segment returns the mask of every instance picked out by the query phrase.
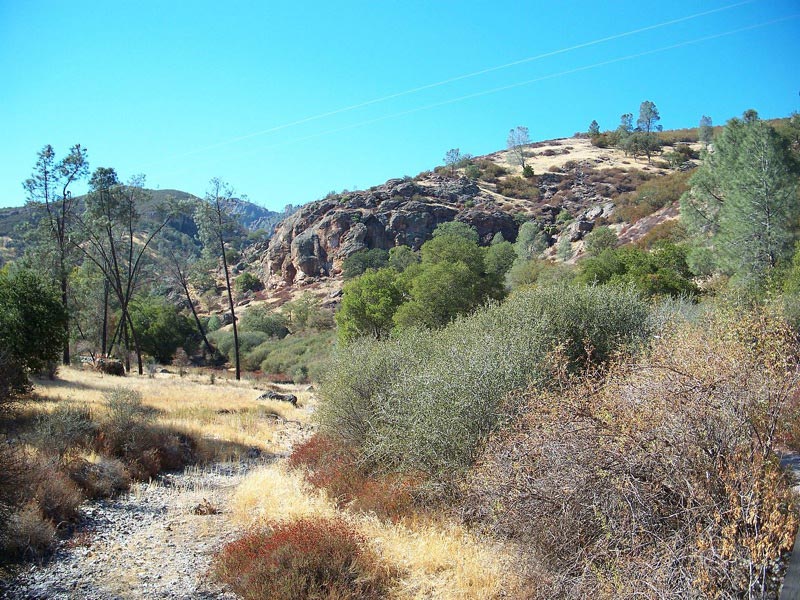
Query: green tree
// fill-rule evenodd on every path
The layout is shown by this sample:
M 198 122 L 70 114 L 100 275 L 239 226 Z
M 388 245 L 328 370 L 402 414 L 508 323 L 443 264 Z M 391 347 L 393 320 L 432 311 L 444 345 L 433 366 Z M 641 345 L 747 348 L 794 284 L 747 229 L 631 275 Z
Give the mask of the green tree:
M 386 267 L 388 263 L 388 252 L 381 248 L 359 250 L 346 258 L 342 263 L 342 274 L 345 279 L 350 279 L 358 276 L 371 269 L 378 269 Z
M 572 243 L 571 243 L 569 235 L 562 234 L 559 240 L 557 248 L 557 257 L 562 261 L 566 261 L 570 260 L 573 256 Z
M 600 135 L 600 128 L 598 122 L 593 119 L 589 126 L 588 130 L 588 134 L 590 138 L 595 138 Z
M 191 349 L 194 344 L 192 339 L 194 328 L 189 320 L 178 312 L 174 306 L 164 298 L 157 296 L 141 296 L 131 301 L 131 316 L 137 330 L 142 351 L 150 355 L 162 364 L 169 364 L 179 347 Z
M 57 289 L 50 284 L 42 275 L 31 270 L 10 271 L 7 267 L 0 270 L 0 353 L 7 364 L 2 375 L 9 380 L 0 382 L 0 394 L 22 391 L 28 387 L 28 373 L 41 371 L 49 364 L 57 362 L 66 334 L 64 327 L 67 317 Z
M 407 246 L 401 245 L 390 249 L 389 254 L 388 265 L 400 273 L 404 271 L 410 266 L 414 264 L 418 264 L 421 260 L 419 254 Z
M 56 277 L 60 284 L 62 305 L 65 311 L 66 319 L 64 323 L 65 333 L 62 352 L 62 363 L 70 364 L 69 327 L 69 299 L 68 278 L 71 267 L 70 258 L 73 248 L 71 237 L 75 212 L 77 208 L 77 199 L 73 198 L 70 188 L 72 184 L 86 176 L 89 169 L 86 150 L 78 144 L 73 146 L 67 156 L 57 163 L 54 149 L 48 144 L 39 152 L 33 175 L 23 183 L 29 202 L 43 207 L 46 215 L 46 224 L 51 242 L 55 245 L 56 263 Z
M 259 278 L 250 272 L 244 272 L 236 279 L 235 284 L 237 291 L 241 293 L 245 292 L 258 290 L 262 288 L 262 284 Z
M 393 317 L 403 300 L 403 296 L 397 284 L 397 272 L 392 269 L 385 268 L 374 271 L 370 271 L 344 285 L 341 305 L 335 317 L 341 342 L 346 343 L 360 337 L 368 336 L 380 339 L 389 335 L 393 326 Z
M 431 264 L 463 262 L 473 273 L 479 276 L 485 272 L 484 257 L 484 251 L 474 241 L 458 235 L 446 234 L 436 236 L 422 245 L 420 252 L 423 266 Z
M 502 241 L 498 243 L 494 243 L 486 249 L 485 256 L 485 269 L 487 274 L 498 278 L 501 282 L 516 258 L 516 253 L 512 243 L 506 241 Z
M 605 250 L 616 246 L 618 242 L 618 237 L 616 232 L 608 226 L 600 226 L 593 229 L 585 238 L 585 250 L 589 256 L 596 256 Z
M 476 245 L 479 241 L 478 231 L 472 226 L 460 221 L 449 221 L 438 225 L 432 233 L 433 238 L 449 235 L 460 237 L 475 243 Z
M 662 127 L 656 123 L 661 119 L 658 110 L 653 102 L 646 100 L 641 103 L 637 123 L 638 135 L 635 136 L 634 142 L 636 149 L 646 155 L 650 164 L 651 160 L 651 155 L 660 148 L 660 141 L 655 132 L 661 131 Z
M 520 226 L 517 239 L 514 245 L 515 252 L 520 260 L 528 260 L 537 256 L 548 248 L 548 239 L 541 227 L 536 221 L 527 221 Z
M 527 127 L 521 126 L 517 126 L 509 131 L 507 139 L 507 147 L 514 161 L 521 166 L 524 171 L 526 166 L 525 155 L 525 147 L 530 144 L 529 131 Z
M 698 130 L 698 140 L 707 147 L 711 142 L 713 138 L 713 126 L 711 117 L 703 115 L 700 120 Z
M 773 274 L 775 267 L 791 258 L 800 215 L 800 204 L 797 200 L 797 182 L 798 168 L 784 139 L 771 127 L 759 119 L 754 111 L 748 111 L 743 120 L 732 119 L 715 139 L 714 150 L 706 155 L 704 163 L 690 179 L 691 190 L 682 197 L 680 209 L 690 231 L 715 250 L 717 268 L 736 277 L 742 284 L 760 286 Z
M 408 288 L 409 300 L 399 307 L 394 316 L 394 323 L 401 329 L 411 327 L 439 328 L 445 326 L 456 317 L 467 313 L 481 304 L 484 299 L 481 277 L 464 262 L 442 262 L 423 264 L 423 268 L 409 281 Z
M 204 245 L 204 250 L 210 255 L 215 255 L 221 258 L 224 272 L 229 308 L 232 320 L 234 348 L 235 372 L 236 381 L 241 379 L 241 372 L 238 329 L 233 298 L 228 261 L 226 253 L 226 238 L 236 231 L 236 224 L 229 212 L 229 206 L 233 199 L 233 188 L 218 178 L 213 178 L 210 182 L 204 203 L 199 206 L 195 216 L 198 223 L 198 229 Z
M 626 113 L 620 116 L 620 123 L 614 134 L 616 142 L 616 146 L 624 151 L 627 156 L 631 149 L 633 125 L 632 121 L 633 117 L 632 113 Z

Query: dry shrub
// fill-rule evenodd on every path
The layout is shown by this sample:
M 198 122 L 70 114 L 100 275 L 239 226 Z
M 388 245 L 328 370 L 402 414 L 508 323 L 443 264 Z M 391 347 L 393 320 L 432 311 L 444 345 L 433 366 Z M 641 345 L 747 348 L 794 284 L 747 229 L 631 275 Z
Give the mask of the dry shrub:
M 38 504 L 35 500 L 31 500 L 18 511 L 12 514 L 7 524 L 5 539 L 0 540 L 0 546 L 3 550 L 6 557 L 11 558 L 25 557 L 34 558 L 42 555 L 49 550 L 55 539 L 56 529 L 52 522 L 42 517 Z
M 0 548 L 4 547 L 4 541 L 11 516 L 24 498 L 22 494 L 23 486 L 27 469 L 22 452 L 17 448 L 5 442 L 0 442 L 0 490 Z
M 120 459 L 127 465 L 130 475 L 135 479 L 146 479 L 154 476 L 163 470 L 173 470 L 183 467 L 195 458 L 196 442 L 188 436 L 171 432 L 155 424 L 154 411 L 142 404 L 141 394 L 134 390 L 123 388 L 115 388 L 106 395 L 108 406 L 108 414 L 100 424 L 95 444 L 97 452 Z
M 358 460 L 358 450 L 333 437 L 318 433 L 296 447 L 288 461 L 290 468 L 304 468 L 305 479 L 311 484 L 322 489 L 341 507 L 346 505 L 358 511 L 374 513 L 378 516 L 396 518 L 409 514 L 415 509 L 415 496 L 423 482 L 423 478 L 405 475 L 387 474 L 368 474 Z
M 309 598 L 322 599 L 381 599 L 386 597 L 392 578 L 390 573 L 372 552 L 367 549 L 361 536 L 342 521 L 324 519 L 304 519 L 292 522 L 274 524 L 269 528 L 249 534 L 225 546 L 215 559 L 213 570 L 215 576 L 227 584 L 244 599 L 300 600 Z
M 52 412 L 43 413 L 38 417 L 32 441 L 37 447 L 56 453 L 60 456 L 64 456 L 70 450 L 89 447 L 97 431 L 97 427 L 87 406 L 65 403 L 59 403 Z
M 27 496 L 37 502 L 43 517 L 53 522 L 57 527 L 75 520 L 78 514 L 78 507 L 84 499 L 83 495 L 78 487 L 61 468 L 60 460 L 56 457 L 35 457 L 29 461 L 28 466 L 30 470 L 28 477 L 29 490 Z
M 100 457 L 96 462 L 88 461 L 79 457 L 75 457 L 68 461 L 66 467 L 72 480 L 85 491 L 89 498 L 107 498 L 129 489 L 130 483 L 130 476 L 124 464 L 115 458 Z
M 541 596 L 584 597 L 775 597 L 781 576 L 781 557 L 791 548 L 798 522 L 790 490 L 773 450 L 785 411 L 798 385 L 797 346 L 789 330 L 774 320 L 723 313 L 694 325 L 673 325 L 655 340 L 648 354 L 634 363 L 617 360 L 604 377 L 589 374 L 573 377 L 562 375 L 559 389 L 527 394 L 525 411 L 512 427 L 493 437 L 466 487 L 464 510 L 467 519 L 523 543 L 529 558 L 552 575 L 549 587 L 541 589 Z
M 497 181 L 496 185 L 498 193 L 508 197 L 532 200 L 537 200 L 540 195 L 540 191 L 536 183 L 522 177 L 517 176 L 513 176 L 505 179 Z

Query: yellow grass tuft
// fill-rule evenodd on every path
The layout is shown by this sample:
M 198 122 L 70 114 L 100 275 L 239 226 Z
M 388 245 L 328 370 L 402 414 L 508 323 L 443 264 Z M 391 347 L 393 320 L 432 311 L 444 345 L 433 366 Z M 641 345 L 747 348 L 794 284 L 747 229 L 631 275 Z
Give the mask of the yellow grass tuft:
M 454 523 L 409 520 L 404 523 L 383 522 L 375 516 L 339 511 L 324 493 L 307 483 L 300 472 L 288 470 L 281 465 L 272 465 L 249 475 L 238 489 L 233 503 L 235 519 L 243 526 L 250 527 L 272 521 L 289 521 L 302 518 L 340 518 L 346 521 L 364 536 L 378 555 L 401 574 L 392 597 L 406 599 L 414 598 L 483 599 L 500 597 L 517 589 L 519 584 L 509 566 L 512 559 L 509 549 L 497 543 L 492 543 L 471 534 Z
M 309 517 L 333 517 L 336 513 L 335 508 L 322 491 L 315 489 L 306 482 L 300 471 L 289 471 L 281 465 L 275 464 L 253 472 L 239 486 L 232 503 L 234 518 L 243 525 L 249 526 L 270 521 L 289 521 Z

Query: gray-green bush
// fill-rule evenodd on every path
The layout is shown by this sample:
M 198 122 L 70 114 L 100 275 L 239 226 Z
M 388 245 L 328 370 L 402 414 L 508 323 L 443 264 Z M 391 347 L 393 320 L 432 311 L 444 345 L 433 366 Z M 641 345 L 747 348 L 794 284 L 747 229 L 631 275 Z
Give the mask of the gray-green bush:
M 503 304 L 493 304 L 436 332 L 413 330 L 389 341 L 359 340 L 335 352 L 322 382 L 321 422 L 325 431 L 361 448 L 362 459 L 377 469 L 423 471 L 436 477 L 469 466 L 480 442 L 503 417 L 504 410 L 514 410 L 503 402 L 511 391 L 532 384 L 546 385 L 550 352 L 560 347 L 572 368 L 578 368 L 586 361 L 604 361 L 621 345 L 642 339 L 648 333 L 648 307 L 631 290 L 606 287 L 563 286 L 521 290 Z

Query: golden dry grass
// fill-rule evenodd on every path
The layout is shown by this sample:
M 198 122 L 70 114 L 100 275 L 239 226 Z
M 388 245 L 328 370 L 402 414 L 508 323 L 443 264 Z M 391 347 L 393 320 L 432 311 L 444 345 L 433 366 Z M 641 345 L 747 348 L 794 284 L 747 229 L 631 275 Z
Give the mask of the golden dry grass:
M 310 412 L 306 409 L 312 401 L 311 393 L 286 386 L 281 386 L 298 396 L 298 409 L 285 402 L 256 399 L 263 391 L 255 381 L 237 381 L 219 378 L 212 386 L 208 375 L 198 371 L 182 378 L 172 374 L 158 374 L 153 377 L 132 375 L 121 377 L 105 375 L 89 370 L 61 367 L 56 380 L 37 381 L 36 389 L 40 402 L 27 404 L 26 410 L 30 413 L 52 410 L 58 403 L 71 402 L 87 405 L 94 412 L 101 414 L 105 411 L 105 394 L 116 387 L 134 389 L 142 394 L 143 404 L 157 411 L 156 423 L 190 434 L 202 442 L 201 452 L 208 458 L 223 459 L 234 458 L 250 447 L 272 452 L 282 450 L 275 435 L 282 421 L 308 422 Z
M 453 599 L 481 599 L 508 597 L 518 591 L 519 583 L 510 567 L 513 557 L 509 548 L 471 534 L 461 527 L 442 518 L 409 519 L 400 523 L 386 522 L 373 516 L 338 510 L 325 494 L 307 483 L 300 472 L 288 470 L 280 465 L 272 465 L 251 473 L 238 488 L 233 501 L 233 517 L 246 528 L 272 521 L 285 521 L 312 517 L 327 518 L 338 517 L 344 519 L 364 536 L 378 555 L 401 574 L 393 591 L 393 597 L 400 599 L 442 598 Z

